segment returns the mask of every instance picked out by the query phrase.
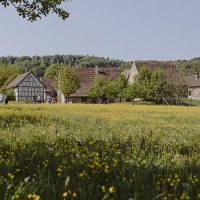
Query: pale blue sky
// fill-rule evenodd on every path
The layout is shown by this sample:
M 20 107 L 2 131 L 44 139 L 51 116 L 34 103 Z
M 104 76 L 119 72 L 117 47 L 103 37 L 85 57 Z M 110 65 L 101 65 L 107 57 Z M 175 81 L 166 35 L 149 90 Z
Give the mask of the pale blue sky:
M 34 23 L 28 22 L 24 19 L 18 16 L 13 7 L 5 8 L 0 5 L 0 56 L 6 56 L 11 55 L 15 56 L 30 55 L 41 55 L 68 54 L 93 55 L 128 60 L 165 60 L 188 59 L 195 57 L 200 57 L 200 0 L 72 0 L 63 4 L 63 7 L 70 12 L 70 17 L 65 21 L 63 21 L 53 14 Z

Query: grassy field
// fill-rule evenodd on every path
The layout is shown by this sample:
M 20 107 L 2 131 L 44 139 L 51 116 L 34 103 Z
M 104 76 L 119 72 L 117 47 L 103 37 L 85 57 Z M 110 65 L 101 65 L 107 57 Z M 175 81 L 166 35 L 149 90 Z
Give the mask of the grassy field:
M 118 104 L 104 105 L 58 104 L 50 105 L 44 104 L 40 105 L 24 104 L 10 104 L 6 106 L 0 106 L 0 200 L 27 200 L 64 200 L 71 199 L 96 200 L 101 199 L 138 200 L 155 199 L 161 200 L 200 199 L 200 107 L 182 107 Z

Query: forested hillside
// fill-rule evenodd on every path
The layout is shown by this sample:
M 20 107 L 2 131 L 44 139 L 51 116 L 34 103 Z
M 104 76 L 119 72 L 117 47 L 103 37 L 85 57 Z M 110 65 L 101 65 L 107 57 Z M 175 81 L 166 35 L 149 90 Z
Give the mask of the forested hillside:
M 35 74 L 39 76 L 43 76 L 45 72 L 46 68 L 47 68 L 52 64 L 56 64 L 56 63 L 68 65 L 72 66 L 95 67 L 93 66 L 98 65 L 100 67 L 118 67 L 122 69 L 126 68 L 130 68 L 132 64 L 131 62 L 126 62 L 122 60 L 118 60 L 107 58 L 91 56 L 73 55 L 54 55 L 50 56 L 34 56 L 32 57 L 28 56 L 16 57 L 12 56 L 4 57 L 0 57 L 0 64 L 13 64 L 21 66 L 22 70 L 24 71 L 28 71 L 31 69 Z
M 47 68 L 52 64 L 61 63 L 72 66 L 95 67 L 93 66 L 98 65 L 100 67 L 118 67 L 122 69 L 130 68 L 132 64 L 132 61 L 128 62 L 121 60 L 111 59 L 108 57 L 106 58 L 93 56 L 73 55 L 49 55 L 45 56 L 24 56 L 18 57 L 12 56 L 4 57 L 0 57 L 0 64 L 13 64 L 17 65 L 21 67 L 23 71 L 29 71 L 31 68 L 35 74 L 39 76 L 43 76 L 45 72 L 46 68 Z M 199 72 L 200 74 L 200 57 L 198 58 L 194 58 L 190 60 L 186 60 L 168 61 L 168 62 L 176 64 L 186 73 L 184 74 L 193 74 Z
M 195 58 L 188 60 L 181 60 L 173 61 L 171 62 L 177 65 L 177 66 L 181 68 L 186 75 L 197 74 L 195 73 L 200 73 L 200 56 L 199 58 Z

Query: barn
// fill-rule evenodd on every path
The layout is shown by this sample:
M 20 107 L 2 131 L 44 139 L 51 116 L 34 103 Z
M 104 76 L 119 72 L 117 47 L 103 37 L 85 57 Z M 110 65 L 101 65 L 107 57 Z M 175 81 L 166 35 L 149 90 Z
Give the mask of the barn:
M 71 94 L 69 100 L 71 101 L 69 102 L 78 103 L 80 102 L 84 103 L 88 103 L 92 102 L 91 96 L 90 98 L 87 93 L 88 93 L 89 88 L 92 86 L 93 82 L 97 75 L 101 75 L 102 76 L 106 79 L 113 80 L 117 78 L 120 74 L 120 72 L 119 68 L 115 68 L 105 67 L 104 68 L 96 66 L 95 68 L 93 67 L 74 67 L 74 70 L 77 75 L 78 75 L 80 82 L 80 87 L 75 93 Z M 63 94 L 61 94 L 61 102 L 63 103 L 65 102 L 65 98 Z
M 23 74 L 19 75 L 11 82 L 4 88 L 6 89 L 10 89 L 10 88 L 14 89 L 15 100 L 18 101 L 32 101 L 32 99 L 34 95 L 39 96 L 39 95 L 41 96 L 41 100 L 44 101 L 44 97 L 45 87 L 44 85 L 35 74 L 31 71 Z
M 138 73 L 139 73 L 141 69 L 146 67 L 147 68 L 151 70 L 155 70 L 159 69 L 163 72 L 165 80 L 168 81 L 166 82 L 175 86 L 177 90 L 177 94 L 183 96 L 187 96 L 187 82 L 186 82 L 182 73 L 177 67 L 176 65 L 167 62 L 149 61 L 135 61 L 137 62 L 133 62 L 132 68 L 123 72 L 123 73 L 127 79 L 130 84 L 134 83 L 135 78 Z

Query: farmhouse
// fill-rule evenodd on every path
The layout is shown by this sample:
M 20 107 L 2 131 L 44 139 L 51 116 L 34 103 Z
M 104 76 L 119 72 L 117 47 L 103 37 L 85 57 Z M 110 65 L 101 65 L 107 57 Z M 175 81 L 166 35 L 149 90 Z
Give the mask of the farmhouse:
M 65 98 L 63 94 L 56 90 L 56 88 L 52 85 L 56 84 L 56 80 L 54 78 L 42 77 L 40 79 L 32 72 L 27 72 L 18 76 L 11 82 L 7 85 L 5 89 L 13 88 L 16 101 L 32 101 L 33 96 L 35 95 L 39 95 L 42 97 L 42 101 L 45 101 L 47 96 L 48 95 L 49 95 L 56 98 L 57 94 L 61 96 L 61 102 L 65 102 Z M 120 73 L 119 69 L 117 68 L 102 68 L 94 67 L 96 68 L 88 67 L 75 67 L 74 70 L 77 74 L 79 76 L 80 82 L 80 88 L 74 93 L 70 95 L 70 102 L 75 102 L 73 103 L 82 102 L 91 102 L 91 98 L 87 95 L 88 90 L 91 86 L 96 76 L 97 75 L 101 75 L 105 77 L 105 79 L 107 79 L 114 80 Z
M 109 79 L 112 80 L 116 79 L 119 75 L 120 73 L 119 68 L 99 68 L 96 66 L 95 68 L 89 67 L 75 67 L 74 70 L 77 74 L 79 76 L 80 82 L 80 88 L 74 93 L 70 95 L 70 102 L 75 102 L 73 103 L 82 102 L 91 102 L 92 100 L 88 95 L 87 93 L 90 87 L 91 87 L 94 80 L 97 75 L 101 75 L 105 77 L 105 79 Z M 65 102 L 65 98 L 63 94 L 61 94 L 61 102 Z
M 129 84 L 134 83 L 135 78 L 141 69 L 145 67 L 151 70 L 154 70 L 161 69 L 167 82 L 176 86 L 177 90 L 178 90 L 180 95 L 185 96 L 187 92 L 187 84 L 182 73 L 175 65 L 167 63 L 167 62 L 148 61 L 136 61 L 138 62 L 133 62 L 132 68 L 123 72 L 123 73 L 128 80 Z
M 198 74 L 195 75 L 187 76 L 186 75 L 185 80 L 188 86 L 188 98 L 190 98 L 200 100 L 200 75 Z
M 34 73 L 30 71 L 23 74 L 19 75 L 11 82 L 7 85 L 5 89 L 8 89 L 13 88 L 16 101 L 32 101 L 33 96 L 36 95 L 38 96 L 39 95 L 41 96 L 41 100 L 44 101 L 44 92 L 45 88 L 44 84 L 40 81 Z

